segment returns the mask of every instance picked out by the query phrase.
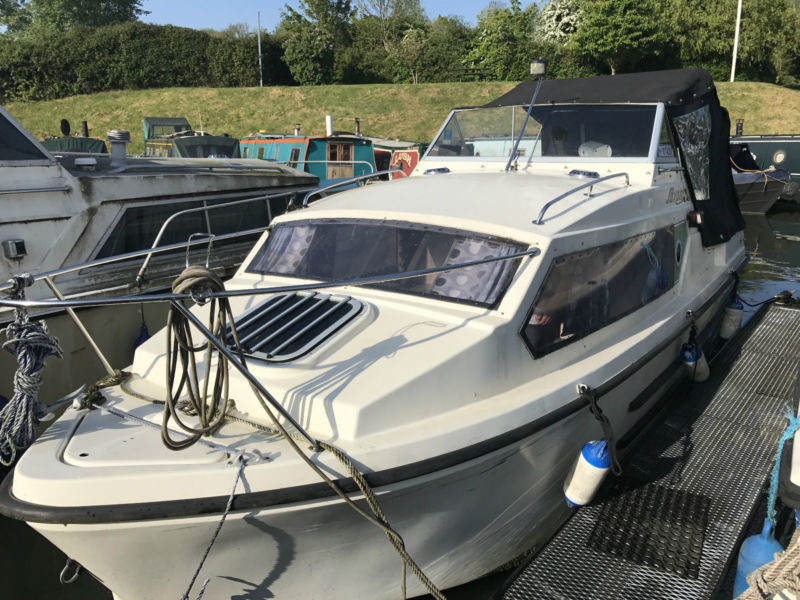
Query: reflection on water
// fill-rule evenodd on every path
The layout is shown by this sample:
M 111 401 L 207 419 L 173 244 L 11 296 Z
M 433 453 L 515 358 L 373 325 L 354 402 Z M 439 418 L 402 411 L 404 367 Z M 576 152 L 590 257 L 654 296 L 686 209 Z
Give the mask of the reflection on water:
M 744 300 L 751 303 L 760 302 L 775 295 L 784 290 L 794 291 L 800 296 L 800 226 L 800 211 L 780 212 L 768 216 L 762 215 L 746 215 L 745 243 L 750 259 L 741 277 L 739 289 L 739 293 Z M 754 312 L 755 308 L 746 307 L 747 312 Z
M 57 578 L 66 558 L 45 540 L 26 526 L 0 517 L 0 579 L 3 583 L 2 598 L 33 600 L 111 600 L 111 595 L 87 574 L 82 574 L 76 583 L 62 586 Z M 750 260 L 741 276 L 739 291 L 745 301 L 754 304 L 770 298 L 783 290 L 795 290 L 800 294 L 800 212 L 770 215 L 746 215 L 745 239 Z M 498 590 L 509 573 L 501 573 L 447 592 L 447 600 L 485 600 Z M 751 314 L 757 309 L 746 306 L 746 311 Z

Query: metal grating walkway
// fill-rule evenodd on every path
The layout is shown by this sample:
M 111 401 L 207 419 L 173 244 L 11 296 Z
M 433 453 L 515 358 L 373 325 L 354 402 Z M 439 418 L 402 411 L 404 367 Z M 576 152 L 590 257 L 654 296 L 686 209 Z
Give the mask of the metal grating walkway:
M 502 595 L 503 600 L 564 599 L 710 599 L 738 545 L 772 467 L 778 440 L 787 424 L 785 413 L 790 404 L 800 361 L 800 310 L 774 304 L 756 314 L 715 359 L 710 380 L 693 386 L 648 436 L 623 461 L 623 477 L 607 481 L 594 504 L 578 510 L 556 535 L 518 574 Z

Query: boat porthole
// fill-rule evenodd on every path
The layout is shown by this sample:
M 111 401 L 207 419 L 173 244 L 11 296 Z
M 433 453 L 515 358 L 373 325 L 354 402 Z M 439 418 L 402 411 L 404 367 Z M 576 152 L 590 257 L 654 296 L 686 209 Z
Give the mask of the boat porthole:
M 773 158 L 773 164 L 777 165 L 783 163 L 786 158 L 786 154 L 784 150 L 779 150 L 774 153 Z
M 676 247 L 676 263 L 680 263 L 681 262 L 682 254 L 682 246 L 681 242 L 677 242 Z

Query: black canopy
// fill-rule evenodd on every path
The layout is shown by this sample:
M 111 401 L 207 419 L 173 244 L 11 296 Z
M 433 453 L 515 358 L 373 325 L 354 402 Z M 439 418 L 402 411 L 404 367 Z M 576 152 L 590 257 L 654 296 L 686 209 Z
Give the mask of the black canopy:
M 720 105 L 712 78 L 704 69 L 693 68 L 574 79 L 544 80 L 536 100 L 536 105 L 571 103 L 594 104 L 652 103 L 661 102 L 665 104 L 673 137 L 681 149 L 681 159 L 686 173 L 695 209 L 703 214 L 701 234 L 704 245 L 709 246 L 727 241 L 744 226 L 733 184 L 729 160 L 730 123 L 727 111 Z M 529 104 L 537 84 L 535 79 L 520 84 L 509 92 L 484 106 L 490 108 Z
M 553 103 L 634 103 L 663 102 L 668 106 L 680 106 L 697 102 L 699 98 L 715 90 L 713 81 L 706 70 L 693 68 L 584 78 L 548 80 L 543 81 L 536 103 L 540 104 Z M 504 95 L 485 105 L 485 107 L 496 107 L 529 104 L 537 83 L 536 80 L 529 80 L 520 84 Z

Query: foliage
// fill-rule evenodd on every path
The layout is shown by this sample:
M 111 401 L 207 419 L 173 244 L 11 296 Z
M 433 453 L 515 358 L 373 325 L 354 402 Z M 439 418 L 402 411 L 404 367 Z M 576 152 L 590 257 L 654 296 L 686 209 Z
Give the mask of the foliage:
M 604 62 L 609 68 L 612 75 L 618 70 L 637 71 L 645 58 L 661 54 L 667 42 L 667 38 L 661 25 L 661 15 L 663 4 L 657 0 L 590 0 L 582 2 L 580 26 L 569 42 L 574 49 L 586 56 Z
M 788 0 L 743 0 L 742 15 L 736 74 L 738 78 L 780 82 L 789 81 L 797 72 L 793 65 L 798 53 L 798 13 Z M 707 68 L 715 79 L 725 80 L 730 76 L 737 5 L 737 0 L 720 0 L 711 5 L 701 0 L 670 0 L 670 9 L 666 15 L 678 58 L 682 64 L 691 64 Z
M 521 80 L 527 75 L 531 58 L 531 45 L 535 20 L 537 12 L 536 5 L 532 4 L 522 11 L 519 0 L 511 0 L 509 8 L 492 5 L 479 16 L 476 41 L 466 59 L 467 66 L 482 70 L 491 78 L 499 80 Z
M 93 29 L 76 28 L 61 36 L 40 40 L 26 39 L 16 40 L 8 36 L 0 36 L 0 99 L 6 101 L 18 99 L 29 100 L 49 99 L 108 90 L 135 89 L 182 86 L 205 86 L 220 87 L 259 85 L 257 43 L 254 38 L 238 39 L 212 37 L 202 32 L 170 26 L 156 26 L 135 22 L 126 24 Z M 290 76 L 278 59 L 280 50 L 272 40 L 262 39 L 262 62 L 267 65 L 264 79 L 267 84 L 289 83 Z
M 101 2 L 89 0 L 2 0 L 0 7 L 0 22 L 8 27 L 9 33 L 24 37 L 37 39 L 62 33 L 78 28 L 93 28 L 136 21 L 139 17 L 149 13 L 141 7 L 142 0 L 105 0 Z
M 581 17 L 580 0 L 551 0 L 547 5 L 543 7 L 537 18 L 535 35 L 538 40 L 548 43 L 561 44 L 566 44 L 569 40 L 578 30 Z

